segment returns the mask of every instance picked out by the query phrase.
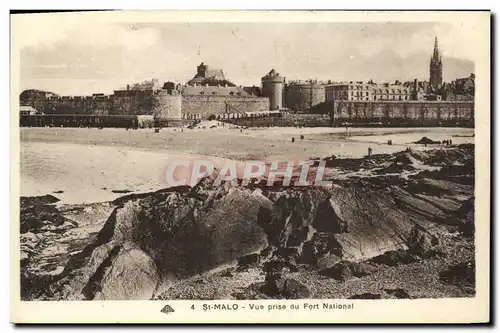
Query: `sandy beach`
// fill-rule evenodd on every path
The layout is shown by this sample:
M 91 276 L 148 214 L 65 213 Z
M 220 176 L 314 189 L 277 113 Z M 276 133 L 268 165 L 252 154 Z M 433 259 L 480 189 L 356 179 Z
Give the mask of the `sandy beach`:
M 456 144 L 473 142 L 472 129 L 427 128 L 405 129 L 393 129 L 377 128 L 373 129 L 353 128 L 347 132 L 345 128 L 271 128 L 243 129 L 242 133 L 237 129 L 192 129 L 166 128 L 157 133 L 150 130 L 127 131 L 123 129 L 51 128 L 21 128 L 21 195 L 26 196 L 53 194 L 66 203 L 85 203 L 112 200 L 126 193 L 150 191 L 168 187 L 165 177 L 165 170 L 173 159 L 192 159 L 208 156 L 218 159 L 251 160 L 275 160 L 306 159 L 330 156 L 359 158 L 366 155 L 368 147 L 372 148 L 374 154 L 391 153 L 403 150 L 413 142 L 425 136 L 435 140 L 452 139 Z M 431 149 L 421 146 L 414 146 L 413 149 Z M 393 146 L 386 145 L 389 139 L 393 140 Z M 469 137 L 451 137 L 454 135 L 469 135 Z M 293 136 L 296 142 L 291 142 Z

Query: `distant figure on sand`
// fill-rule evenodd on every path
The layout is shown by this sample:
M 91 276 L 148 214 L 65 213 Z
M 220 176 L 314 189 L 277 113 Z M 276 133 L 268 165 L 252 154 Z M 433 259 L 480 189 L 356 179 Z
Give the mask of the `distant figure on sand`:
M 370 146 L 368 149 L 368 156 L 371 156 L 372 152 L 372 148 Z
M 295 142 L 295 138 L 293 136 L 292 139 L 292 143 Z

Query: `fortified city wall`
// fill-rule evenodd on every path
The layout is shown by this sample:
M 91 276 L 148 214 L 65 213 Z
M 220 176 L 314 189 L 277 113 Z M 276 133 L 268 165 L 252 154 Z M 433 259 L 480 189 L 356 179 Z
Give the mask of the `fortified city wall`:
M 240 113 L 262 111 L 269 111 L 269 98 L 229 96 L 200 96 L 190 95 L 182 97 L 182 111 L 183 117 L 187 119 L 195 117 L 199 119 L 207 118 L 212 115 L 216 116 L 220 114 L 229 113 Z
M 182 95 L 178 90 L 157 90 L 135 91 L 131 90 L 117 91 L 112 95 L 74 96 L 70 96 L 30 99 L 21 101 L 21 105 L 29 105 L 46 114 L 83 115 L 118 115 L 122 116 L 131 115 L 152 115 L 156 118 L 185 119 L 193 118 L 201 119 L 226 113 L 239 113 L 263 111 L 269 111 L 270 105 L 269 98 L 262 97 L 232 96 L 222 96 Z
M 388 123 L 412 125 L 429 125 L 474 126 L 474 102 L 448 101 L 354 101 L 337 100 L 322 103 L 313 108 L 311 112 L 322 114 L 329 114 L 333 117 L 332 121 L 337 125 L 344 122 L 353 123 L 371 123 L 380 122 L 391 125 Z

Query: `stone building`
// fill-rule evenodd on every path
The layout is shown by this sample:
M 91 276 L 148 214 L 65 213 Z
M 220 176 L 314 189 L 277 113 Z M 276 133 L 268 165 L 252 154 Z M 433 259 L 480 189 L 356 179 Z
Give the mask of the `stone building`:
M 350 81 L 350 82 L 327 85 L 325 88 L 326 101 L 338 100 L 361 101 L 394 100 L 392 101 L 401 100 L 411 100 L 411 88 L 402 84 L 398 81 L 392 84 L 387 83 L 381 84 L 376 84 L 371 81 L 367 82 L 357 81 Z
M 374 98 L 371 100 L 388 101 L 404 101 L 411 100 L 411 88 L 404 85 L 398 81 L 393 84 L 386 83 L 372 86 L 372 92 L 371 96 Z
M 96 94 L 89 96 L 58 96 L 48 92 L 30 90 L 20 93 L 21 105 L 31 106 L 48 114 L 103 115 L 120 115 L 127 116 L 132 115 L 151 116 L 164 119 L 205 119 L 211 117 L 222 118 L 233 117 L 244 117 L 246 113 L 265 112 L 270 110 L 270 99 L 262 96 L 260 88 L 237 86 L 228 80 L 221 69 L 214 69 L 202 63 L 197 67 L 197 73 L 184 86 L 168 82 L 159 88 L 155 79 L 137 84 L 129 85 L 125 88 L 114 91 L 112 95 Z
M 325 98 L 327 101 L 332 100 L 371 100 L 372 98 L 371 94 L 373 85 L 369 83 L 365 83 L 361 81 L 351 81 L 347 82 L 343 82 L 325 85 Z
M 355 101 L 406 101 L 410 100 L 421 101 L 427 100 L 432 101 L 438 101 L 446 99 L 444 91 L 442 57 L 439 49 L 437 36 L 435 39 L 433 52 L 430 59 L 429 76 L 429 81 L 419 81 L 415 80 L 402 83 L 398 81 L 391 83 L 376 84 L 371 81 L 367 82 L 355 81 L 336 83 L 326 85 L 325 92 L 326 101 L 340 100 Z M 466 86 L 465 90 L 471 91 L 471 87 L 474 83 L 469 79 L 465 79 L 461 81 L 455 81 L 448 89 L 448 95 L 455 100 L 467 100 L 466 94 L 462 93 L 463 89 L 457 87 Z M 456 95 L 453 91 L 459 91 Z
M 197 74 L 185 85 L 180 88 L 182 99 L 182 117 L 189 119 L 193 118 L 198 119 L 213 117 L 222 119 L 227 117 L 231 118 L 244 116 L 249 112 L 262 112 L 270 110 L 270 99 L 266 97 L 261 97 L 261 90 L 256 87 L 248 87 L 238 86 L 226 78 L 222 69 L 211 68 L 202 62 L 197 68 Z
M 42 112 L 46 112 L 50 113 L 52 110 L 51 105 L 47 104 L 47 100 L 55 100 L 61 97 L 51 92 L 44 91 L 33 89 L 28 89 L 30 90 L 25 90 L 21 93 L 19 97 L 20 105 L 25 106 L 30 106 Z
M 456 80 L 444 86 L 444 93 L 446 100 L 455 101 L 473 101 L 475 94 L 475 74 L 471 74 L 469 77 L 456 79 Z
M 211 85 L 211 86 L 219 84 L 226 85 L 226 84 L 235 85 L 226 80 L 225 76 L 222 69 L 211 68 L 207 65 L 202 62 L 197 68 L 197 72 L 195 76 L 191 80 L 187 82 L 187 85 Z

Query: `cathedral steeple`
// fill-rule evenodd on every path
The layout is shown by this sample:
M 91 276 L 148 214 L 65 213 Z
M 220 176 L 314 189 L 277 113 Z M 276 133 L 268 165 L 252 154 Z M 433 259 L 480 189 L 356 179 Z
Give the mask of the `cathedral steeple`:
M 434 48 L 432 56 L 430 60 L 430 79 L 429 79 L 431 87 L 434 89 L 439 89 L 442 85 L 442 61 L 441 56 L 439 50 L 438 41 L 437 37 L 435 37 Z
M 438 40 L 436 36 L 435 38 L 434 46 L 433 57 L 435 59 L 439 59 L 439 53 Z

